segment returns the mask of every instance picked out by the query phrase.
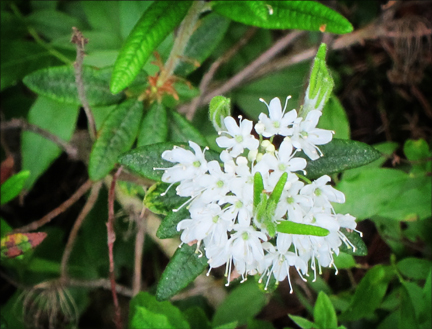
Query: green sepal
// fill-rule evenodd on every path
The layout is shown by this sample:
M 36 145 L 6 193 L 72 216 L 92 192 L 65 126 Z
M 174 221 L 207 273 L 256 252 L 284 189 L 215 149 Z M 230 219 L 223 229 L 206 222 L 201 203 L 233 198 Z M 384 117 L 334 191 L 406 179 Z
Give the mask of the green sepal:
M 209 106 L 209 118 L 217 132 L 220 132 L 226 129 L 224 122 L 224 117 L 230 116 L 231 112 L 231 103 L 230 99 L 223 96 L 216 96 L 211 99 Z
M 154 1 L 144 13 L 127 38 L 116 60 L 111 80 L 110 89 L 113 94 L 117 94 L 129 85 L 134 79 L 155 49 L 181 21 L 184 18 L 192 3 L 191 1 L 169 2 L 171 1 Z
M 330 232 L 326 229 L 318 226 L 306 224 L 298 223 L 286 220 L 282 220 L 277 225 L 277 231 L 281 233 L 301 235 L 323 236 L 321 237 L 327 236 Z
M 332 90 L 334 86 L 334 81 L 330 74 L 325 61 L 327 47 L 326 44 L 322 43 L 319 48 L 314 60 L 309 82 L 305 95 L 304 103 L 299 114 L 301 117 L 306 118 L 307 114 L 312 110 L 322 110 L 327 101 L 331 95 Z
M 198 252 L 196 245 L 190 246 L 186 244 L 182 244 L 181 248 L 178 248 L 165 269 L 157 287 L 156 296 L 157 300 L 161 301 L 166 300 L 172 297 L 195 280 L 196 277 L 202 273 L 207 266 L 207 259 L 200 249 Z
M 264 190 L 263 178 L 260 172 L 256 172 L 254 176 L 254 195 L 253 200 L 254 208 L 256 208 L 261 201 L 261 196 Z
M 132 99 L 119 104 L 107 117 L 98 133 L 97 139 L 93 146 L 90 156 L 88 169 L 90 179 L 96 181 L 105 177 L 114 167 L 117 161 L 118 156 L 130 148 L 136 138 L 143 111 L 142 110 L 142 103 L 136 100 Z

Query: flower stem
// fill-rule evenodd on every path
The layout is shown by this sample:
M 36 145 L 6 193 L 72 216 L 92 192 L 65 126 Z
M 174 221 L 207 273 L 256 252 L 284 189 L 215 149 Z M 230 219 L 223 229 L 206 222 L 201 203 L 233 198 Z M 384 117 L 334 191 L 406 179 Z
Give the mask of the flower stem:
M 162 86 L 166 81 L 173 73 L 178 64 L 186 46 L 191 36 L 195 29 L 198 18 L 201 13 L 209 9 L 209 4 L 203 1 L 194 1 L 192 5 L 180 26 L 172 49 L 168 59 L 165 64 L 164 70 L 162 71 L 160 76 L 158 80 L 158 85 Z

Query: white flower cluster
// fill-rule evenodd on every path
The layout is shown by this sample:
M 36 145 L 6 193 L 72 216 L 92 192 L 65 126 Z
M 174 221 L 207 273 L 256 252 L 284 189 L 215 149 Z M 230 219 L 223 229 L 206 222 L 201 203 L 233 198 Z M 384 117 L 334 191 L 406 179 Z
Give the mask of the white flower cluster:
M 182 220 L 176 228 L 182 232 L 180 240 L 184 243 L 203 243 L 206 256 L 211 269 L 226 264 L 226 273 L 229 283 L 231 279 L 232 264 L 245 281 L 248 275 L 261 274 L 261 279 L 268 275 L 267 285 L 272 274 L 277 280 L 282 281 L 287 277 L 291 287 L 289 272 L 290 266 L 294 266 L 302 279 L 308 275 L 308 263 L 313 270 L 315 279 L 317 268 L 321 273 L 321 267 L 334 266 L 333 253 L 338 254 L 342 242 L 354 247 L 339 229 L 343 227 L 354 231 L 356 226 L 355 218 L 349 215 L 336 214 L 330 202 L 344 203 L 345 199 L 344 194 L 329 185 L 330 176 L 323 176 L 312 182 L 295 172 L 303 172 L 307 164 L 307 160 L 294 156 L 301 149 L 313 161 L 322 154 L 317 146 L 330 142 L 332 138 L 332 131 L 316 128 L 321 112 L 317 110 L 310 111 L 305 119 L 298 117 L 296 110 L 285 113 L 278 98 L 273 98 L 268 106 L 269 116 L 261 112 L 255 130 L 259 136 L 259 140 L 251 134 L 253 123 L 240 117 L 239 125 L 230 115 L 224 119 L 226 130 L 216 140 L 217 144 L 224 149 L 220 155 L 222 165 L 217 161 L 207 161 L 201 148 L 194 142 L 188 142 L 193 152 L 179 147 L 163 152 L 162 158 L 176 164 L 172 167 L 165 170 L 161 181 L 173 184 L 180 183 L 176 189 L 177 195 L 190 198 L 183 206 L 188 205 L 190 218 Z M 287 180 L 271 220 L 276 224 L 286 221 L 317 226 L 327 229 L 330 233 L 326 236 L 291 234 L 277 232 L 271 236 L 264 225 L 257 220 L 254 207 L 254 176 L 258 171 L 262 176 L 265 193 L 271 193 L 283 174 L 287 172 Z M 275 135 L 280 135 L 284 138 L 277 151 L 272 142 Z

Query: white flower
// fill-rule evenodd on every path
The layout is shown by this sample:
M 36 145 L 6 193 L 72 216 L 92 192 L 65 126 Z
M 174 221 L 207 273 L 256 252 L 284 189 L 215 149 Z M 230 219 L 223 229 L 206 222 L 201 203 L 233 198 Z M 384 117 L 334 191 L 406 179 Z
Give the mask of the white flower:
M 239 155 L 243 152 L 245 148 L 251 150 L 255 150 L 258 148 L 259 142 L 254 136 L 250 134 L 252 129 L 253 125 L 252 121 L 240 119 L 240 123 L 239 127 L 233 117 L 228 116 L 224 118 L 224 123 L 228 131 L 222 132 L 227 134 L 232 137 L 222 136 L 217 138 L 216 141 L 219 147 L 224 148 L 231 150 L 230 152 L 231 156 L 235 157 Z
M 329 143 L 332 139 L 332 131 L 316 128 L 319 119 L 323 112 L 316 110 L 311 110 L 304 121 L 301 117 L 295 120 L 293 126 L 293 131 L 291 139 L 294 146 L 298 149 L 302 149 L 307 156 L 312 160 L 318 159 L 322 154 L 318 147 L 315 145 L 321 145 Z
M 204 174 L 207 170 L 207 162 L 204 156 L 204 151 L 201 151 L 200 146 L 191 141 L 189 143 L 190 147 L 194 150 L 195 154 L 188 150 L 178 147 L 174 147 L 174 149 L 165 151 L 161 154 L 163 159 L 178 164 L 170 168 L 166 168 L 162 178 L 162 182 L 173 183 L 184 180 L 196 178 Z
M 217 144 L 224 149 L 220 155 L 220 161 L 206 161 L 203 150 L 195 143 L 188 142 L 193 151 L 177 147 L 162 154 L 162 158 L 175 164 L 170 168 L 157 168 L 164 171 L 162 181 L 170 184 L 180 183 L 176 189 L 176 194 L 190 198 L 179 208 L 187 206 L 191 216 L 180 221 L 177 226 L 183 243 L 203 243 L 210 270 L 225 264 L 229 284 L 233 265 L 244 281 L 248 275 L 261 274 L 261 279 L 267 275 L 266 288 L 272 275 L 279 281 L 287 279 L 292 289 L 289 273 L 290 267 L 294 266 L 303 280 L 310 266 L 314 273 L 314 281 L 321 267 L 334 267 L 333 254 L 338 254 L 342 243 L 354 248 L 341 229 L 355 230 L 356 224 L 354 217 L 335 213 L 331 202 L 344 203 L 345 195 L 329 185 L 330 177 L 326 175 L 311 182 L 296 172 L 305 170 L 308 161 L 294 156 L 300 148 L 312 160 L 317 159 L 321 153 L 317 146 L 327 143 L 332 139 L 332 132 L 316 128 L 321 111 L 311 110 L 305 120 L 298 118 L 295 110 L 286 113 L 277 97 L 268 104 L 269 116 L 261 114 L 254 130 L 260 135 L 260 142 L 251 133 L 252 121 L 240 119 L 239 126 L 231 116 L 224 119 L 226 129 L 216 140 Z M 286 221 L 314 226 L 326 229 L 329 233 L 325 236 L 283 233 L 276 231 L 269 242 L 267 226 L 259 221 L 263 211 L 272 212 L 272 218 L 265 218 L 276 224 Z M 272 197 L 276 185 L 284 173 L 288 174 L 277 203 L 266 203 L 262 196 Z M 258 191 L 261 202 L 259 207 L 254 205 L 254 178 L 256 173 L 260 173 L 263 181 L 263 191 Z M 287 136 L 278 147 L 272 142 L 275 135 Z
M 262 113 L 259 116 L 259 121 L 255 128 L 258 133 L 265 137 L 271 137 L 277 135 L 287 136 L 291 134 L 291 130 L 288 126 L 292 125 L 297 116 L 297 112 L 293 110 L 287 113 L 285 113 L 286 108 L 289 97 L 287 98 L 285 106 L 282 112 L 282 109 L 280 100 L 276 97 L 271 100 L 269 105 L 262 99 L 259 100 L 267 105 L 270 117 L 270 119 L 266 114 Z

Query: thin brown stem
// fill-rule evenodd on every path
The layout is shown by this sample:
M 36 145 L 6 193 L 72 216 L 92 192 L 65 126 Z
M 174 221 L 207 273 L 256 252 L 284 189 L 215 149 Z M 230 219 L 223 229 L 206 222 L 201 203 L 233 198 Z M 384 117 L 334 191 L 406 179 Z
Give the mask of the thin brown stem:
M 36 125 L 29 123 L 25 120 L 21 118 L 15 118 L 9 121 L 1 123 L 1 130 L 4 131 L 4 130 L 20 128 L 37 134 L 51 141 L 56 144 L 66 152 L 71 159 L 76 159 L 78 153 L 77 149 L 62 139 L 46 130 Z
M 108 218 L 107 227 L 108 241 L 109 263 L 110 263 L 109 270 L 109 274 L 111 283 L 111 287 L 113 298 L 114 305 L 115 309 L 115 322 L 117 329 L 122 329 L 121 312 L 117 296 L 116 287 L 115 276 L 114 269 L 115 269 L 114 265 L 113 248 L 116 237 L 114 227 L 115 214 L 114 211 L 115 191 L 116 181 L 122 170 L 122 166 L 121 165 L 115 174 L 114 174 L 109 191 L 108 200 Z
M 93 183 L 91 180 L 87 180 L 69 199 L 64 202 L 58 207 L 40 219 L 22 227 L 14 230 L 13 232 L 16 233 L 21 232 L 21 233 L 35 230 L 48 223 L 54 218 L 65 211 L 72 205 L 80 199 L 91 187 Z
M 96 127 L 94 118 L 89 104 L 86 95 L 84 86 L 83 75 L 83 61 L 85 53 L 84 48 L 85 45 L 88 41 L 88 39 L 84 38 L 81 32 L 77 28 L 73 27 L 73 33 L 72 37 L 71 42 L 75 44 L 77 52 L 76 61 L 74 62 L 75 74 L 75 81 L 77 86 L 78 94 L 81 103 L 87 116 L 89 132 L 91 139 L 95 141 L 96 135 Z
M 204 97 L 204 103 L 207 103 L 215 96 L 223 94 L 233 89 L 241 84 L 251 77 L 261 66 L 270 61 L 278 54 L 286 48 L 290 44 L 301 35 L 305 32 L 296 31 L 288 34 L 276 42 L 275 44 L 262 54 L 245 68 L 218 88 L 214 90 L 208 94 Z
M 141 288 L 142 264 L 143 250 L 145 239 L 146 223 L 146 219 L 148 212 L 144 207 L 141 215 L 137 218 L 136 222 L 138 230 L 137 229 L 135 244 L 134 272 L 132 288 L 133 294 L 134 296 L 140 292 Z
M 84 220 L 93 207 L 97 200 L 101 186 L 102 186 L 102 182 L 98 182 L 93 185 L 91 190 L 90 195 L 87 201 L 75 222 L 70 234 L 62 257 L 61 266 L 61 277 L 67 277 L 67 264 L 72 250 L 79 230 Z
M 209 85 L 220 66 L 228 61 L 249 41 L 258 29 L 254 27 L 247 30 L 243 37 L 232 47 L 212 64 L 209 69 L 204 75 L 199 86 L 200 92 L 199 96 L 192 100 L 191 104 L 187 108 L 186 117 L 191 120 L 202 101 L 203 96 L 207 90 Z M 182 112 L 181 108 L 178 112 Z
M 102 288 L 108 290 L 112 290 L 112 287 L 111 280 L 107 279 L 100 279 L 88 281 L 84 280 L 80 280 L 71 278 L 66 278 L 68 279 L 64 279 L 65 284 L 72 286 L 82 287 L 89 288 Z M 119 294 L 123 296 L 129 297 L 133 297 L 132 289 L 129 288 L 119 284 L 115 284 L 115 291 Z

